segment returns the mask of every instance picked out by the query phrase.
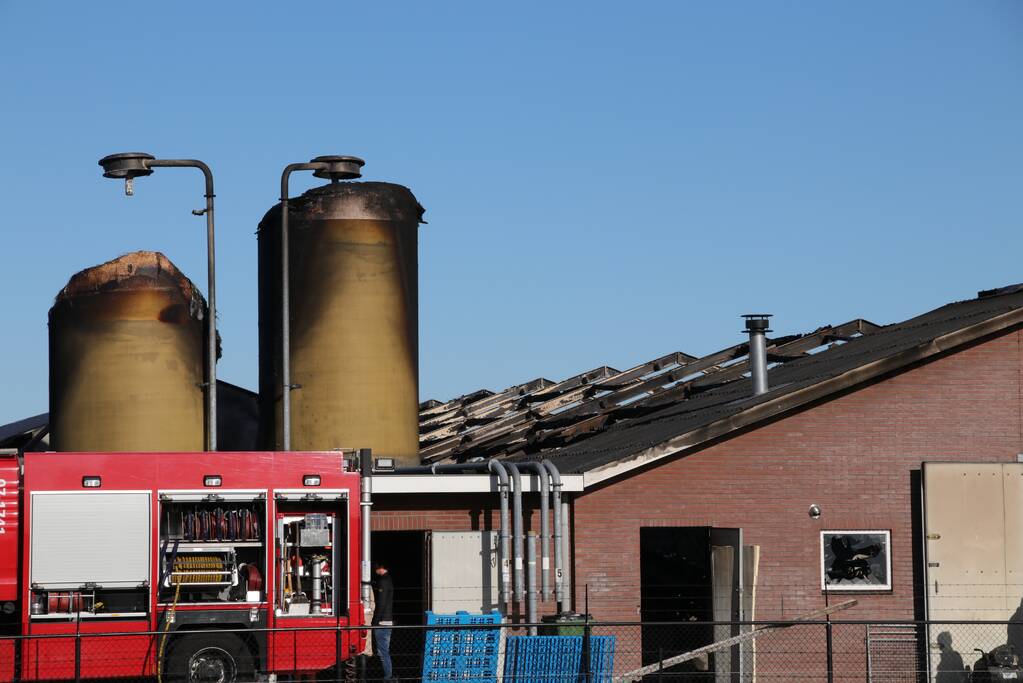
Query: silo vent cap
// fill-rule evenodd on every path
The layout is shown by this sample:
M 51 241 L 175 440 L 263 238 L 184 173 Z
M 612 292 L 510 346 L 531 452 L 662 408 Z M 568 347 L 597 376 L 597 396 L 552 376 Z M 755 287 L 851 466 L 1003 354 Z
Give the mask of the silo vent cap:
M 310 163 L 326 165 L 313 172 L 314 177 L 332 180 L 348 180 L 362 177 L 361 169 L 365 163 L 363 159 L 353 156 L 328 155 L 314 158 Z

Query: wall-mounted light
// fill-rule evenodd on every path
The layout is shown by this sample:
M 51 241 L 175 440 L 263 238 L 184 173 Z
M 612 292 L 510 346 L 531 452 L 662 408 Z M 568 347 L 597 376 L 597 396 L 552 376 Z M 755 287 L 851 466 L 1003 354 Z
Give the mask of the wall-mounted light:
M 314 475 L 308 474 L 303 476 L 303 486 L 320 486 L 321 482 L 321 478 L 320 475 Z
M 222 486 L 222 475 L 205 475 L 203 481 L 204 487 L 218 487 Z
M 811 504 L 808 510 L 808 515 L 813 519 L 819 519 L 821 515 L 821 507 L 815 503 Z
M 374 465 L 374 470 L 380 472 L 393 472 L 396 468 L 396 463 L 394 458 L 376 458 Z
M 85 488 L 97 488 L 101 487 L 101 476 L 87 475 L 82 478 L 82 486 Z

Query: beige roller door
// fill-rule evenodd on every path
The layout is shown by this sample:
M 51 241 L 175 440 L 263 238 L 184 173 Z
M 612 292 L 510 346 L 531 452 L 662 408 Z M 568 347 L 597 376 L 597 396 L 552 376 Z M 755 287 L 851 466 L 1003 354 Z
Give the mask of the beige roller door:
M 1009 620 L 1019 607 L 1023 572 L 1023 464 L 986 464 L 926 463 L 923 469 L 927 618 L 933 621 L 988 621 Z M 976 658 L 973 648 L 989 649 L 1007 642 L 1007 629 L 1000 625 L 931 625 L 928 635 L 931 677 L 936 675 L 944 653 L 946 663 L 951 652 L 959 653 L 966 664 L 972 665 Z

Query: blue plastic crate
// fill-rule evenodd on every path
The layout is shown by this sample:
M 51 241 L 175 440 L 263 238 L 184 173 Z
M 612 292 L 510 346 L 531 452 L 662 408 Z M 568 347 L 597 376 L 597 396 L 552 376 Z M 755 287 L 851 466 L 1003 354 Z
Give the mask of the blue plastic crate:
M 515 636 L 506 638 L 506 648 L 504 674 L 506 681 L 517 683 L 575 683 L 583 672 L 582 662 L 584 646 L 583 636 Z M 589 640 L 589 656 L 591 680 L 611 682 L 613 673 L 614 636 L 592 636 Z
M 446 628 L 442 629 L 430 629 L 426 630 L 423 666 L 423 681 L 458 681 L 480 683 L 496 683 L 498 654 L 500 637 L 499 629 L 465 629 Z M 471 626 L 496 625 L 501 623 L 501 614 L 496 610 L 488 614 L 473 614 L 463 611 L 452 614 L 439 614 L 427 612 L 427 626 Z

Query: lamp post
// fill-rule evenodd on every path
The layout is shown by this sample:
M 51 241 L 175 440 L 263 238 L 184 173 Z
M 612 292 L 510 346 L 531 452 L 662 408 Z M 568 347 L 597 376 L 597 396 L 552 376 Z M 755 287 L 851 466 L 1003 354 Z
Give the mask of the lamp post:
M 134 178 L 151 175 L 155 167 L 187 167 L 201 169 L 205 180 L 205 208 L 191 211 L 194 216 L 206 215 L 207 231 L 208 287 L 207 361 L 205 388 L 206 396 L 206 447 L 209 452 L 217 450 L 216 379 L 216 314 L 214 232 L 214 189 L 212 171 L 203 161 L 187 159 L 158 159 L 147 153 L 133 152 L 115 154 L 104 157 L 98 163 L 103 169 L 103 177 L 125 180 L 125 195 L 130 196 L 134 194 Z
M 289 178 L 294 171 L 311 170 L 316 178 L 330 179 L 332 183 L 361 177 L 361 168 L 365 162 L 360 158 L 352 156 L 335 156 L 319 156 L 306 163 L 293 163 L 286 166 L 281 177 L 281 333 L 282 337 L 281 374 L 282 404 L 282 450 L 289 451 L 291 446 L 291 415 L 290 392 L 294 387 L 291 382 L 290 373 L 290 278 L 289 255 Z

